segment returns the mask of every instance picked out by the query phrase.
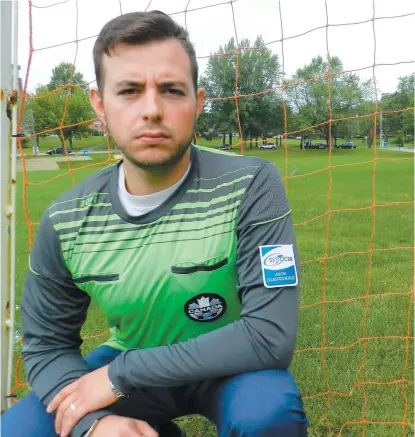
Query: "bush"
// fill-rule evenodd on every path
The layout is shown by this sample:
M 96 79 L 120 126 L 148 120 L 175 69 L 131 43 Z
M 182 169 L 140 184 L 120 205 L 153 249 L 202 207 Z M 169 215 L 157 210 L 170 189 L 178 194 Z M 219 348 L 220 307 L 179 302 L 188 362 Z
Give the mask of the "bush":
M 398 146 L 398 147 L 403 146 L 405 141 L 405 137 L 402 131 L 403 130 L 398 130 L 395 135 L 395 140 Z
M 89 135 L 96 136 L 101 136 L 101 132 L 96 129 L 89 129 Z
M 29 138 L 25 138 L 23 139 L 22 139 L 21 143 L 23 148 L 25 148 L 29 147 L 30 143 L 30 142 Z

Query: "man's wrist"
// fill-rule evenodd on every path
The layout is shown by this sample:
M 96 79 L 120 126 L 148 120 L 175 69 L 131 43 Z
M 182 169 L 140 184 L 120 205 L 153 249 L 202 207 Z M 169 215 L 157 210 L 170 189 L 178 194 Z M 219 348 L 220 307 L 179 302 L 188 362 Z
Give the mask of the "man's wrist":
M 126 378 L 127 375 L 126 370 L 126 366 L 120 361 L 120 357 L 122 357 L 125 353 L 122 354 L 111 362 L 108 367 L 108 378 L 110 382 L 114 387 L 127 396 L 130 395 L 134 388 L 130 386 Z
M 113 415 L 114 414 L 111 410 L 107 409 L 100 410 L 94 411 L 87 414 L 82 418 L 78 422 L 73 429 L 70 435 L 74 437 L 84 437 L 91 435 L 87 433 L 93 433 L 91 429 L 97 421 L 109 415 Z
M 101 419 L 97 419 L 90 428 L 84 436 L 85 437 L 91 437 L 91 436 L 97 425 L 99 420 Z
M 114 386 L 114 385 L 110 379 L 110 387 L 114 395 L 118 398 L 125 397 L 129 397 L 129 394 L 125 393 L 118 388 Z

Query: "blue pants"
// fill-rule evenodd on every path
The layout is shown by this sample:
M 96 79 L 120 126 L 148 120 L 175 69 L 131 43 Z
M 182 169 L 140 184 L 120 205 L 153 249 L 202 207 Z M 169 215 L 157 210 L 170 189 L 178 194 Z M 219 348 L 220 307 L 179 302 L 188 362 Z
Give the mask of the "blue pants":
M 179 387 L 155 388 L 147 388 L 138 390 L 128 398 L 122 398 L 110 407 L 115 414 L 143 420 L 156 427 L 175 418 L 191 414 L 200 414 L 214 422 L 217 427 L 219 437 L 306 437 L 308 424 L 303 408 L 301 397 L 295 382 L 288 370 L 266 370 L 242 374 L 233 377 L 208 380 Z M 54 415 L 47 414 L 44 406 L 32 392 L 1 416 L 1 435 L 5 437 L 58 437 L 54 430 Z M 84 358 L 90 368 L 95 369 L 109 364 L 120 352 L 105 345 L 91 352 Z

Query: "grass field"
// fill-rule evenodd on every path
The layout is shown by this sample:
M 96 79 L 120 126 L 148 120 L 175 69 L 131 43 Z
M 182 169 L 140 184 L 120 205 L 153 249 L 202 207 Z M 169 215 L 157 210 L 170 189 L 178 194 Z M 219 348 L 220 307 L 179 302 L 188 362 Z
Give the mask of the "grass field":
M 87 137 L 78 139 L 77 137 L 73 139 L 73 151 L 79 151 L 85 148 L 94 148 L 98 146 L 102 146 L 99 148 L 106 149 L 106 138 L 101 136 L 89 136 Z M 58 136 L 54 135 L 50 135 L 48 136 L 40 138 L 39 152 L 44 153 L 51 149 L 58 147 L 61 147 L 61 142 Z M 30 140 L 27 148 L 24 148 L 25 153 L 32 153 L 33 140 Z M 66 141 L 66 147 L 70 147 L 69 141 Z
M 302 264 L 301 314 L 296 354 L 291 368 L 305 399 L 305 407 L 310 420 L 309 437 L 338 436 L 363 436 L 361 420 L 363 415 L 367 422 L 364 426 L 364 437 L 393 437 L 414 435 L 412 426 L 401 427 L 400 422 L 412 423 L 414 414 L 413 397 L 413 383 L 403 384 L 402 380 L 413 381 L 413 339 L 413 332 L 408 332 L 408 325 L 413 326 L 410 292 L 413 288 L 413 185 L 413 154 L 364 148 L 360 145 L 357 150 L 333 150 L 330 163 L 328 150 L 300 151 L 296 140 L 288 150 L 264 151 L 247 148 L 246 154 L 258 155 L 275 164 L 283 177 L 288 176 L 287 186 Z M 27 203 L 30 220 L 38 222 L 47 204 L 73 184 L 64 162 L 60 170 L 28 173 L 29 182 L 38 184 L 59 175 L 65 175 L 49 183 L 28 187 Z M 22 207 L 22 174 L 18 174 L 17 289 L 19 303 L 28 257 L 28 230 Z M 89 336 L 104 332 L 104 318 L 96 308 L 92 307 L 82 334 Z M 103 166 L 86 169 L 78 169 L 84 162 L 74 162 L 74 181 L 78 182 Z M 84 342 L 84 351 L 94 348 L 104 340 L 105 336 Z M 98 163 L 106 159 L 106 155 L 94 155 L 91 162 Z M 211 430 L 200 432 L 201 437 L 214 435 Z M 392 422 L 396 424 L 378 424 L 370 422 Z M 205 421 L 200 421 L 204 430 L 207 425 Z M 328 347 L 322 352 L 321 345 Z
M 73 151 L 80 151 L 86 148 L 90 149 L 107 150 L 106 137 L 94 136 L 89 136 L 85 138 L 73 138 Z M 51 149 L 62 146 L 60 140 L 56 135 L 50 135 L 45 137 L 41 137 L 40 140 L 39 152 L 44 153 Z M 211 141 L 207 141 L 202 138 L 198 140 L 201 145 L 214 146 L 221 144 L 223 140 L 215 139 Z M 289 147 L 294 147 L 299 146 L 299 140 L 291 140 L 292 139 L 286 141 Z M 28 147 L 24 149 L 25 153 L 32 153 L 33 140 L 31 139 Z M 396 141 L 393 137 L 390 141 L 390 146 L 393 147 L 397 146 Z M 414 147 L 413 143 L 409 142 L 405 143 L 405 147 L 410 148 Z M 364 145 L 361 140 L 356 140 L 355 142 L 360 145 Z M 340 144 L 346 140 L 339 139 L 338 142 Z M 234 138 L 234 143 L 238 142 L 238 138 Z M 69 141 L 67 141 L 66 146 L 69 147 Z M 317 140 L 313 141 L 317 143 Z

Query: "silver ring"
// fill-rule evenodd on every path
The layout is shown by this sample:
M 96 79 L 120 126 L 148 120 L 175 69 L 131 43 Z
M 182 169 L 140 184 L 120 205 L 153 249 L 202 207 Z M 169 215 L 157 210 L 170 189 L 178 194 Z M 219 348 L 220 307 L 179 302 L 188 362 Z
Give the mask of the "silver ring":
M 76 406 L 72 403 L 71 402 L 70 407 L 71 411 L 75 411 L 76 410 Z

